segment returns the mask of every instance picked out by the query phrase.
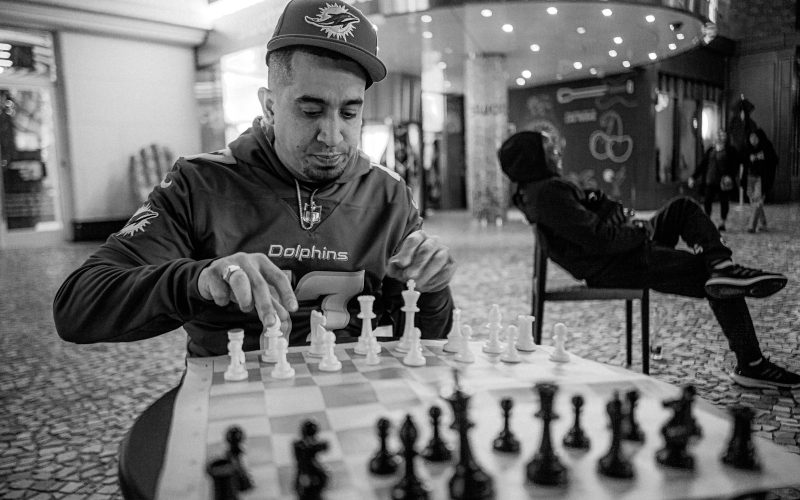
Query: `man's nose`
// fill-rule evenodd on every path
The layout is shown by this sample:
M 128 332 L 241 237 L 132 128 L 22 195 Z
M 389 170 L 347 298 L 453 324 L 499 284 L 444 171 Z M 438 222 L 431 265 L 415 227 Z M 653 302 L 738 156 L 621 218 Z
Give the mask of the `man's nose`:
M 340 120 L 336 117 L 322 119 L 319 126 L 319 131 L 317 136 L 317 140 L 330 147 L 336 146 L 343 141 L 342 126 Z

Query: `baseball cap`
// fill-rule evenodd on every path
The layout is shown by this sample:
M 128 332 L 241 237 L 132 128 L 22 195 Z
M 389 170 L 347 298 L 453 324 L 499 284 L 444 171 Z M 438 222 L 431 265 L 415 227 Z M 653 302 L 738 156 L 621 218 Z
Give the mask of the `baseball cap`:
M 272 37 L 267 44 L 267 56 L 273 50 L 294 45 L 314 46 L 324 48 L 341 54 L 352 59 L 364 68 L 368 76 L 367 86 L 384 78 L 387 72 L 385 65 L 377 56 L 377 30 L 361 11 L 341 0 L 290 0 L 278 21 Z

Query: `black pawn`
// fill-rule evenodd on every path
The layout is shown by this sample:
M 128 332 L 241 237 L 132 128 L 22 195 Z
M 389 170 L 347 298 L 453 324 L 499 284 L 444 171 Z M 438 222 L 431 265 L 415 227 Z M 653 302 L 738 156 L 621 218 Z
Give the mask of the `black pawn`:
M 565 485 L 567 481 L 567 471 L 553 450 L 551 439 L 550 425 L 552 420 L 558 418 L 553 409 L 553 399 L 558 387 L 552 383 L 538 383 L 535 387 L 539 394 L 540 400 L 540 409 L 534 416 L 541 418 L 543 423 L 542 430 L 542 438 L 540 448 L 526 467 L 527 478 L 535 484 L 552 486 Z
M 440 437 L 440 420 L 442 412 L 439 407 L 434 405 L 430 408 L 429 413 L 433 431 L 432 437 L 426 447 L 423 451 L 422 456 L 427 460 L 433 462 L 445 462 L 450 460 L 452 456 L 452 452 L 445 441 Z
M 722 457 L 722 461 L 727 464 L 737 468 L 751 470 L 760 470 L 761 466 L 757 457 L 752 437 L 752 426 L 753 412 L 750 408 L 738 405 L 728 409 L 734 420 L 732 435 L 725 452 Z
M 222 458 L 211 461 L 207 466 L 206 471 L 212 478 L 214 489 L 214 500 L 238 500 L 237 477 L 236 466 L 227 458 Z
M 689 385 L 684 387 L 682 395 L 678 399 L 664 401 L 663 406 L 673 409 L 673 415 L 664 425 L 661 430 L 665 443 L 664 447 L 656 452 L 656 459 L 662 465 L 689 470 L 694 469 L 694 457 L 688 453 L 687 449 L 691 439 L 702 435 L 701 430 L 692 415 L 692 403 L 696 392 L 693 386 Z
M 385 418 L 380 418 L 377 423 L 378 434 L 380 441 L 380 448 L 372 458 L 369 463 L 369 469 L 373 474 L 380 475 L 388 475 L 393 474 L 397 470 L 400 460 L 398 456 L 388 450 L 387 441 L 391 424 L 389 420 Z
M 580 395 L 576 395 L 571 399 L 572 403 L 574 415 L 574 423 L 563 439 L 563 446 L 570 448 L 584 450 L 588 450 L 590 447 L 590 440 L 580 425 L 580 416 L 584 402 L 584 398 Z
M 510 398 L 502 398 L 500 404 L 503 414 L 504 425 L 502 430 L 493 442 L 493 449 L 499 451 L 513 453 L 520 451 L 520 444 L 518 440 L 510 429 L 510 418 L 511 410 L 513 407 L 513 400 Z
M 610 448 L 608 452 L 605 456 L 601 457 L 598 463 L 598 471 L 606 476 L 618 478 L 632 478 L 634 475 L 633 467 L 629 460 L 623 454 L 621 445 L 622 435 L 622 422 L 624 417 L 622 411 L 622 404 L 616 391 L 615 390 L 613 399 L 607 405 L 607 412 L 609 417 L 612 436 Z
M 404 475 L 396 485 L 391 489 L 391 498 L 394 500 L 426 500 L 430 497 L 428 487 L 417 477 L 414 465 L 414 459 L 417 454 L 415 450 L 415 443 L 418 435 L 417 430 L 410 415 L 407 415 L 405 420 L 400 430 L 400 440 L 403 446 L 403 455 L 405 462 L 405 471 Z
M 236 426 L 231 426 L 226 433 L 226 440 L 229 446 L 227 457 L 235 467 L 236 471 L 236 486 L 239 491 L 246 491 L 253 488 L 253 482 L 249 474 L 245 469 L 242 458 L 243 452 L 242 444 L 245 438 L 244 433 L 240 427 Z
M 625 397 L 626 401 L 626 405 L 624 415 L 624 419 L 622 423 L 622 439 L 641 443 L 645 441 L 644 434 L 635 418 L 635 412 L 637 403 L 639 398 L 639 394 L 635 389 L 626 393 Z
M 327 486 L 328 477 L 327 472 L 316 457 L 318 453 L 327 450 L 328 444 L 317 439 L 318 425 L 312 420 L 305 420 L 301 426 L 301 438 L 294 442 L 294 450 L 297 466 L 295 481 L 295 489 L 299 500 L 322 500 L 322 490 Z

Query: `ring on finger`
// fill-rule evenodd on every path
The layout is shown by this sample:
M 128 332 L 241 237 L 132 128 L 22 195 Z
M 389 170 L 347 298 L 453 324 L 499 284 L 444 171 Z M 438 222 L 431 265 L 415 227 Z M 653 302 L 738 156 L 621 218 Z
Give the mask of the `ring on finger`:
M 229 281 L 234 272 L 240 271 L 242 270 L 240 266 L 233 264 L 232 265 L 228 265 L 225 269 L 222 278 L 226 283 L 229 283 Z

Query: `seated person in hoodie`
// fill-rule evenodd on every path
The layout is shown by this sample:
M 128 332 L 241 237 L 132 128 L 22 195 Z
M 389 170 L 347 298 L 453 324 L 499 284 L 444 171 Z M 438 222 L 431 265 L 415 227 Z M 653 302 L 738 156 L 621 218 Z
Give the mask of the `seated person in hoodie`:
M 548 257 L 575 277 L 594 287 L 650 288 L 660 292 L 707 299 L 737 359 L 737 364 L 731 375 L 734 381 L 746 387 L 800 387 L 800 376 L 774 364 L 762 355 L 746 302 L 744 297 L 766 297 L 782 289 L 788 281 L 784 275 L 746 268 L 733 262 L 731 250 L 723 243 L 718 230 L 700 206 L 689 198 L 677 198 L 662 207 L 649 222 L 630 221 L 621 204 L 610 199 L 603 192 L 583 190 L 561 177 L 561 156 L 559 148 L 551 136 L 543 132 L 524 131 L 511 136 L 502 145 L 498 153 L 502 169 L 510 179 L 518 184 L 514 202 L 524 213 L 529 222 L 536 224 L 537 236 Z M 693 251 L 675 248 L 681 237 Z
M 291 346 L 307 343 L 310 311 L 320 310 L 339 341 L 349 341 L 360 334 L 358 295 L 373 295 L 376 324 L 393 324 L 395 333 L 402 331 L 402 295 L 408 280 L 413 279 L 420 294 L 415 322 L 425 338 L 439 338 L 448 332 L 453 306 L 449 285 L 455 267 L 448 249 L 421 229 L 422 220 L 408 187 L 396 173 L 372 162 L 358 149 L 366 88 L 386 76 L 386 68 L 377 57 L 377 35 L 370 21 L 354 7 L 346 6 L 351 37 L 328 37 L 321 27 L 303 21 L 320 15 L 330 5 L 318 0 L 294 0 L 288 4 L 267 47 L 268 88 L 258 89 L 263 115 L 225 150 L 181 158 L 130 221 L 65 280 L 54 300 L 54 319 L 60 337 L 76 343 L 123 342 L 150 338 L 183 326 L 187 332 L 189 356 L 209 356 L 227 354 L 227 329 L 245 328 L 244 350 L 258 349 L 261 331 L 278 318 Z

